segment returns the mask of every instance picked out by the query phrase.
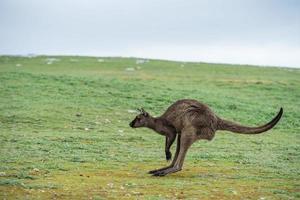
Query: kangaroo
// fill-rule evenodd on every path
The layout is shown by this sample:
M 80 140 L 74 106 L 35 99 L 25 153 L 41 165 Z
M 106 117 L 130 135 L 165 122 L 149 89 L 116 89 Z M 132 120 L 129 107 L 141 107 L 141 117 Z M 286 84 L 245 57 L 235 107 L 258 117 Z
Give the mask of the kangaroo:
M 213 139 L 216 131 L 221 130 L 230 131 L 235 133 L 248 134 L 257 134 L 268 131 L 276 125 L 281 118 L 284 110 L 281 108 L 277 115 L 268 123 L 264 125 L 256 127 L 252 127 L 244 126 L 234 122 L 223 119 L 214 114 L 214 112 L 206 105 L 196 100 L 188 99 L 183 99 L 177 101 L 167 108 L 164 114 L 159 117 L 153 117 L 143 109 L 140 110 L 141 113 L 137 115 L 133 121 L 129 124 L 131 128 L 147 127 L 162 135 L 166 136 L 166 146 L 165 144 L 166 160 L 171 159 L 171 155 L 170 148 L 178 134 L 177 141 L 176 152 L 172 162 L 169 166 L 158 169 L 152 170 L 148 172 L 154 176 L 164 176 L 168 174 L 177 172 L 182 170 L 185 157 L 188 150 L 193 143 L 198 140 L 204 139 L 209 141 Z

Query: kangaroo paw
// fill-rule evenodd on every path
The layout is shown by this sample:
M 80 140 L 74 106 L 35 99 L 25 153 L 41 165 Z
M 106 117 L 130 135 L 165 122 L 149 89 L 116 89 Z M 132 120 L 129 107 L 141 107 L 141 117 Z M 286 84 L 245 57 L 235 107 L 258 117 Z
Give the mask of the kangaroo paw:
M 156 172 L 151 175 L 156 176 L 164 176 L 168 174 L 173 173 L 180 171 L 181 171 L 181 169 L 176 167 L 172 167 L 161 171 Z

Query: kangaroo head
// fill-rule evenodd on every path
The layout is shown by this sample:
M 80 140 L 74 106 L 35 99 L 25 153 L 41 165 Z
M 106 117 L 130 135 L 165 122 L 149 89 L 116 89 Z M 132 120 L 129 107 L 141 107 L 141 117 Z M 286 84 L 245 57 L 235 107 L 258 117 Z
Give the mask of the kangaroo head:
M 148 112 L 147 112 L 142 108 L 137 110 L 140 111 L 140 115 L 139 113 L 135 118 L 129 125 L 130 127 L 134 128 L 145 127 L 147 126 L 150 119 L 150 116 Z

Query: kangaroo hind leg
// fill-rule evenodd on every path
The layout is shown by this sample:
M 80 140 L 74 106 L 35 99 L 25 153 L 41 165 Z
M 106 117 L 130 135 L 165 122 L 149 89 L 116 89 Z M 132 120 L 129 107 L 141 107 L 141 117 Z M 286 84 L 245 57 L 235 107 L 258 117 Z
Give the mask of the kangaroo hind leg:
M 185 131 L 183 131 L 181 136 L 180 143 L 180 149 L 177 157 L 175 162 L 173 166 L 168 168 L 164 170 L 159 171 L 153 174 L 155 176 L 164 176 L 168 174 L 177 172 L 181 170 L 183 166 L 184 160 L 187 152 L 190 147 L 198 138 L 195 130 L 190 132 L 187 130 Z M 174 159 L 175 161 L 175 158 Z
M 158 173 L 160 171 L 166 170 L 167 169 L 173 167 L 173 166 L 175 163 L 179 153 L 180 147 L 180 142 L 181 136 L 182 135 L 178 134 L 177 139 L 176 152 L 172 162 L 169 166 L 158 169 L 152 170 L 147 173 L 151 174 Z

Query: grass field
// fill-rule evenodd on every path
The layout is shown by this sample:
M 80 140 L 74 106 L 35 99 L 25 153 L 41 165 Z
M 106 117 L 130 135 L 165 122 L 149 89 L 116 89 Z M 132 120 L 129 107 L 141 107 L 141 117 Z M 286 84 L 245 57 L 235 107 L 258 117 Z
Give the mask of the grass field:
M 115 58 L 39 56 L 33 58 L 0 56 L 0 199 L 42 199 L 46 198 L 63 199 L 243 199 L 300 199 L 300 70 L 283 68 L 245 66 L 199 63 L 189 63 L 154 60 L 142 60 L 134 58 Z M 194 144 L 188 153 L 183 171 L 163 177 L 151 177 L 146 171 L 167 165 L 164 154 L 164 138 L 148 129 L 132 129 L 127 125 L 136 115 L 131 111 L 139 107 L 143 107 L 152 114 L 158 116 L 173 102 L 182 98 L 193 98 L 208 104 L 219 116 L 248 125 L 258 125 L 269 121 L 276 115 L 280 107 L 284 107 L 284 115 L 278 125 L 268 133 L 252 136 L 219 131 L 212 142 L 200 141 Z

